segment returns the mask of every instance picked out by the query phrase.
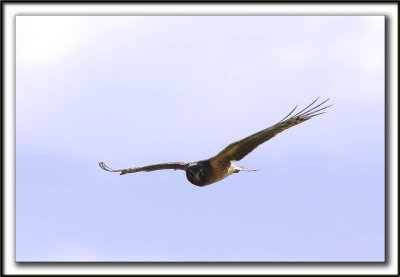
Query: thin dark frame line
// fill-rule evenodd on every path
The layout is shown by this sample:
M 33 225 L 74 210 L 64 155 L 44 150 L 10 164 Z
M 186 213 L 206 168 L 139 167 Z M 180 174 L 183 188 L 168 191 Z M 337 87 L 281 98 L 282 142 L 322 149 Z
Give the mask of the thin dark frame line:
M 102 4 L 106 3 L 113 4 L 127 4 L 125 3 L 137 4 L 135 3 L 144 4 L 197 4 L 201 3 L 208 4 L 258 4 L 262 3 L 267 4 L 330 4 L 334 3 L 343 4 L 367 4 L 374 3 L 378 4 L 387 3 L 400 3 L 395 0 L 384 0 L 380 1 L 372 0 L 353 0 L 349 1 L 343 0 L 337 0 L 315 1 L 295 1 L 291 0 L 285 1 L 268 1 L 262 0 L 240 1 L 236 0 L 230 1 L 214 1 L 210 0 L 196 1 L 166 1 L 152 0 L 144 1 L 122 0 L 113 1 L 107 0 L 91 0 L 93 1 L 87 0 L 81 1 L 77 0 L 43 1 L 11 0 L 6 0 L 1 3 L 26 4 L 30 4 L 34 3 L 41 4 L 57 4 L 62 3 L 81 4 Z
M 387 103 L 388 99 L 387 95 L 388 89 L 388 77 L 385 71 L 385 153 L 385 227 L 387 222 L 388 210 L 387 206 L 388 202 L 388 198 L 386 197 L 388 193 L 387 184 L 388 165 L 387 160 L 389 156 L 388 149 L 388 144 L 389 139 L 387 135 L 388 129 L 388 110 L 389 106 Z M 4 35 L 4 14 L 3 3 L 11 3 L 15 4 L 24 3 L 30 3 L 28 4 L 37 3 L 53 4 L 62 3 L 71 3 L 75 4 L 79 3 L 90 4 L 99 4 L 92 1 L 43 1 L 32 2 L 15 0 L 13 1 L 3 1 L 1 4 L 1 12 L 3 24 L 1 30 L 2 34 L 1 35 L 2 64 L 2 72 L 4 72 L 4 51 L 3 47 Z M 362 1 L 326 1 L 322 3 L 318 2 L 310 1 L 299 2 L 295 1 L 287 1 L 283 2 L 279 1 L 272 1 L 268 2 L 262 1 L 252 1 L 248 2 L 244 1 L 230 1 L 237 3 L 244 3 L 249 4 L 254 3 L 276 3 L 285 4 L 294 3 L 298 4 L 305 3 L 319 4 L 332 3 L 347 3 L 360 4 Z M 171 3 L 187 4 L 196 3 L 211 3 L 208 1 L 194 1 L 190 3 L 178 1 L 165 2 L 161 1 L 101 1 L 99 2 L 112 4 L 125 3 L 145 3 L 149 4 L 149 2 L 154 3 L 166 4 Z M 103 263 L 107 264 L 107 262 L 42 262 L 45 263 L 55 264 L 76 263 L 80 264 L 83 263 Z M 396 1 L 368 1 L 368 3 L 398 3 L 397 7 L 399 12 L 399 3 Z M 389 46 L 387 43 L 385 46 L 385 70 L 388 66 L 387 53 Z M 132 262 L 135 263 L 145 263 L 159 264 L 181 263 L 179 262 Z M 2 206 L 2 213 L 1 234 L 3 238 L 4 200 Z M 385 259 L 386 261 L 387 243 L 387 228 L 385 228 Z M 258 263 L 269 263 L 267 262 L 226 262 L 229 263 L 251 263 L 249 264 Z M 5 118 L 5 113 L 3 108 L 2 115 L 2 126 L 4 126 Z M 278 263 L 304 263 L 311 264 L 315 262 L 277 262 Z M 388 38 L 387 34 L 388 25 L 386 25 L 385 32 L 385 44 Z M 361 264 L 365 265 L 366 262 L 346 262 L 344 263 Z M 4 153 L 3 136 L 3 127 L 2 130 L 2 153 Z M 1 80 L 2 90 L 4 91 L 3 75 L 2 73 Z M 330 264 L 341 262 L 316 262 L 317 264 L 326 263 Z M 223 1 L 214 2 L 212 3 L 225 4 L 228 2 Z M 111 264 L 118 263 L 133 263 L 131 262 L 111 262 Z M 2 154 L 2 161 L 4 166 L 5 157 Z M 2 103 L 4 103 L 4 95 L 2 92 Z M 2 246 L 2 256 L 4 259 L 4 250 Z M 1 271 L 3 274 L 3 262 L 1 265 Z M 381 264 L 383 262 L 367 262 L 369 263 L 377 263 Z M 2 195 L 4 195 L 4 189 L 2 185 Z M 67 274 L 61 274 L 61 276 L 71 276 Z M 2 167 L 2 180 L 4 180 L 3 171 Z M 184 262 L 187 263 L 194 263 L 192 262 Z M 378 275 L 370 275 L 373 276 L 380 276 Z M 27 262 L 23 264 L 30 264 Z M 196 264 L 202 262 L 195 262 Z

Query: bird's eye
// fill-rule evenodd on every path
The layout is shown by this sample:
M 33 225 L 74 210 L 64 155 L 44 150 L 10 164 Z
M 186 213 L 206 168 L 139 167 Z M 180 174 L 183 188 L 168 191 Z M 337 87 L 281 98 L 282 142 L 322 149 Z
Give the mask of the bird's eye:
M 199 175 L 200 177 L 204 177 L 204 172 L 202 171 L 200 171 Z

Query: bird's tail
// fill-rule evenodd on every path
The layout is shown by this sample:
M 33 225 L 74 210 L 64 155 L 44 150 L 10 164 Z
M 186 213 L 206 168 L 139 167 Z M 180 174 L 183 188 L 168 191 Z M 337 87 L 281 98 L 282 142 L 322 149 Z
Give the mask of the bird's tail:
M 257 171 L 260 169 L 249 169 L 241 166 L 235 165 L 234 166 L 234 172 L 236 173 L 240 171 L 245 171 L 249 172 L 253 171 Z

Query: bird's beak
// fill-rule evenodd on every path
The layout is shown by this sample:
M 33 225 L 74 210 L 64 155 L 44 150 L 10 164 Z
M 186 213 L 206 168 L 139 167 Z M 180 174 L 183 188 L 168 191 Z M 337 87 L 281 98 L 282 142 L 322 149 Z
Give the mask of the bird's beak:
M 199 178 L 199 173 L 195 174 L 194 173 L 194 177 L 197 182 L 201 181 L 200 176 Z

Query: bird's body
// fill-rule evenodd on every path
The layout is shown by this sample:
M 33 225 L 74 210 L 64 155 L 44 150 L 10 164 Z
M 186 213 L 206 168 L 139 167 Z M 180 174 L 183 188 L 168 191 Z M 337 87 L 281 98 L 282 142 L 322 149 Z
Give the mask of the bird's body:
M 102 162 L 99 163 L 100 167 L 106 171 L 115 172 L 120 172 L 121 175 L 129 173 L 133 173 L 141 171 L 151 171 L 163 169 L 185 170 L 187 179 L 193 184 L 201 187 L 206 186 L 221 180 L 234 173 L 242 171 L 256 171 L 254 170 L 245 168 L 234 164 L 233 161 L 239 161 L 261 144 L 275 136 L 277 134 L 291 127 L 299 124 L 312 118 L 313 117 L 322 113 L 321 111 L 329 107 L 329 106 L 324 107 L 317 110 L 316 109 L 328 101 L 329 99 L 312 108 L 310 108 L 318 99 L 292 117 L 288 118 L 295 110 L 297 106 L 283 119 L 275 125 L 260 131 L 243 139 L 230 144 L 214 157 L 196 162 L 176 162 L 162 163 L 139 167 L 115 170 L 109 167 Z
M 216 163 L 211 159 L 209 160 L 204 160 L 199 162 L 203 164 L 204 164 L 208 170 L 207 173 L 207 177 L 209 177 L 204 180 L 204 182 L 198 182 L 199 187 L 200 186 L 205 186 L 214 183 L 223 179 L 234 173 L 239 172 L 235 167 L 234 163 L 229 162 L 229 164 Z
M 235 169 L 235 165 L 231 162 L 229 162 L 229 165 L 219 164 L 212 161 L 209 163 L 212 165 L 211 167 L 213 171 L 211 172 L 213 173 L 211 178 L 210 179 L 205 185 L 208 185 L 214 183 L 223 179 L 231 175 L 231 174 L 239 172 L 239 171 Z

